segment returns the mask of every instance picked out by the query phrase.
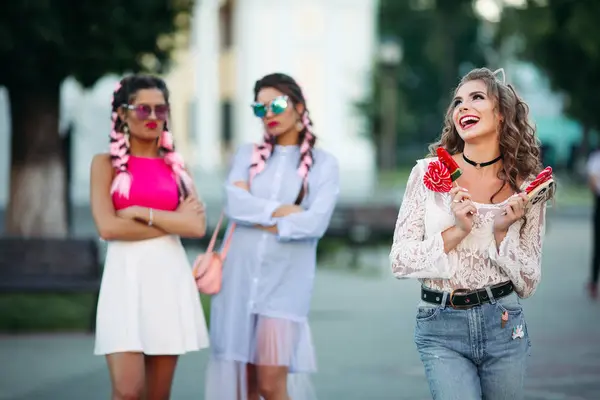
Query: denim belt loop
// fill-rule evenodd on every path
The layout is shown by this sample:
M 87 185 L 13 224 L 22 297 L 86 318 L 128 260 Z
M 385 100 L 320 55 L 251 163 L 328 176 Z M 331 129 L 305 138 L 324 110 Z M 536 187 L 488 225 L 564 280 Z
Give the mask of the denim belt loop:
M 488 295 L 490 303 L 493 304 L 497 303 L 496 302 L 496 300 L 493 295 L 490 287 L 488 286 L 486 286 L 485 289 Z
M 440 304 L 440 308 L 444 309 L 446 307 L 449 294 L 448 292 L 444 291 L 442 296 L 442 300 Z

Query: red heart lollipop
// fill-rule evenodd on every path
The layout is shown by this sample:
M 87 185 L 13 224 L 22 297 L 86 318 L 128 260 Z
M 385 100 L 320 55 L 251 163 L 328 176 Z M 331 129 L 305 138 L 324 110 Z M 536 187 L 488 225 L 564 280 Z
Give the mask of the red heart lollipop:
M 436 151 L 439 160 L 446 166 L 449 171 L 452 183 L 462 175 L 462 171 L 456 162 L 448 152 L 445 148 L 438 147 Z

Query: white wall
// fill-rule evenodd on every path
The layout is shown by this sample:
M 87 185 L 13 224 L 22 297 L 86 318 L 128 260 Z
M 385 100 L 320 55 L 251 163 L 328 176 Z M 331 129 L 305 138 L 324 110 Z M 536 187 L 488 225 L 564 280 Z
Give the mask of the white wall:
M 198 171 L 208 173 L 219 170 L 222 164 L 220 155 L 221 109 L 219 86 L 219 0 L 203 0 L 197 2 L 194 11 L 194 21 L 192 31 L 192 44 L 190 49 L 195 76 L 194 81 L 189 83 L 194 90 L 193 105 L 195 109 L 191 117 L 194 125 L 193 129 L 195 150 L 189 163 Z

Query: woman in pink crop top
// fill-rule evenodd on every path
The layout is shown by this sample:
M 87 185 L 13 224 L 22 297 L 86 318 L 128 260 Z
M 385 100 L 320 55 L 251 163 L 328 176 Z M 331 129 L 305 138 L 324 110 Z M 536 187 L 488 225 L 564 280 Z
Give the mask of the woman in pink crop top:
M 168 90 L 163 80 L 151 76 L 135 75 L 122 79 L 113 94 L 112 109 L 113 128 L 110 137 L 110 154 L 97 154 L 91 164 L 91 203 L 93 215 L 99 234 L 108 244 L 97 312 L 95 354 L 106 356 L 111 379 L 113 399 L 135 398 L 164 399 L 169 398 L 178 355 L 208 347 L 208 335 L 204 317 L 188 259 L 179 237 L 202 237 L 205 232 L 205 214 L 180 155 L 175 152 L 167 123 L 169 111 Z

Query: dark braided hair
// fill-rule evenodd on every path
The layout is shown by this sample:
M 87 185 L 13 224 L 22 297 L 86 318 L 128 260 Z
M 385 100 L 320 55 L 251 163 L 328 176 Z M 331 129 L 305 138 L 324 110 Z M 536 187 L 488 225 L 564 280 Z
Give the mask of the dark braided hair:
M 289 97 L 293 105 L 304 104 L 304 111 L 301 117 L 303 128 L 299 135 L 300 155 L 300 159 L 298 169 L 298 173 L 302 179 L 302 189 L 296 202 L 298 205 L 308 190 L 308 174 L 314 163 L 313 155 L 313 151 L 316 141 L 316 137 L 313 132 L 313 126 L 302 90 L 295 80 L 291 77 L 282 73 L 274 73 L 265 76 L 256 82 L 254 88 L 254 99 L 257 100 L 258 94 L 263 88 L 270 87 L 276 89 Z M 275 137 L 265 132 L 262 143 L 256 146 L 253 151 L 250 169 L 250 181 L 263 170 L 267 161 L 272 154 L 275 144 Z
M 162 93 L 168 105 L 169 93 L 165 82 L 157 77 L 146 75 L 132 75 L 122 79 L 117 85 L 113 93 L 112 106 L 112 118 L 113 124 L 110 136 L 110 153 L 113 166 L 117 173 L 111 188 L 111 194 L 117 192 L 128 199 L 132 178 L 128 171 L 128 164 L 130 153 L 130 145 L 126 129 L 126 124 L 119 116 L 117 111 L 122 107 L 129 104 L 139 90 L 148 89 L 159 89 Z M 181 192 L 184 198 L 191 191 L 192 181 L 186 171 L 183 159 L 179 153 L 175 152 L 172 136 L 168 129 L 168 124 L 165 120 L 164 129 L 159 140 L 159 151 L 165 161 L 171 168 L 177 177 Z

